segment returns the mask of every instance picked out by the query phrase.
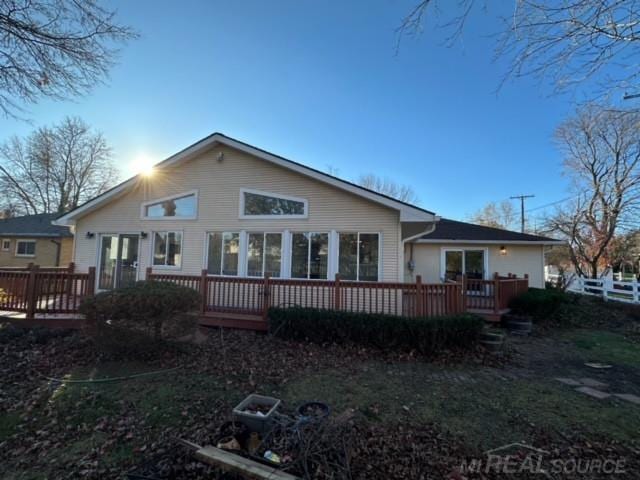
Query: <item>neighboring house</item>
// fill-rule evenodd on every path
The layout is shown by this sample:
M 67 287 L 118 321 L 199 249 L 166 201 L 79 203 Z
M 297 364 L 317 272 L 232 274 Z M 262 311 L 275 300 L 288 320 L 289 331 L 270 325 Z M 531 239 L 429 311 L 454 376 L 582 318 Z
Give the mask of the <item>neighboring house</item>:
M 59 218 L 55 223 L 75 227 L 76 237 L 73 259 L 80 271 L 97 266 L 97 288 L 107 289 L 128 284 L 144 277 L 145 268 L 177 274 L 199 275 L 205 267 L 210 275 L 261 277 L 267 273 L 273 277 L 304 279 L 333 279 L 338 272 L 345 280 L 403 282 L 419 272 L 428 281 L 437 281 L 454 272 L 481 269 L 479 275 L 489 278 L 493 272 L 531 274 L 532 286 L 542 286 L 542 246 L 554 240 L 488 229 L 491 234 L 476 238 L 463 236 L 466 244 L 438 236 L 441 228 L 452 223 L 473 226 L 441 219 L 433 212 L 388 197 L 220 134 L 215 133 L 170 157 L 156 166 L 152 175 L 134 177 Z M 459 250 L 474 247 L 458 261 L 449 246 Z M 408 269 L 412 243 L 415 268 Z M 496 253 L 502 245 L 506 247 L 506 255 Z M 442 267 L 448 262 L 452 272 Z M 430 238 L 439 242 L 430 246 Z
M 52 214 L 38 214 L 4 219 L 0 219 L 0 267 L 17 267 L 26 266 L 31 263 L 46 267 L 67 265 L 72 261 L 73 241 L 73 235 L 68 227 L 53 225 L 52 223 L 58 215 Z

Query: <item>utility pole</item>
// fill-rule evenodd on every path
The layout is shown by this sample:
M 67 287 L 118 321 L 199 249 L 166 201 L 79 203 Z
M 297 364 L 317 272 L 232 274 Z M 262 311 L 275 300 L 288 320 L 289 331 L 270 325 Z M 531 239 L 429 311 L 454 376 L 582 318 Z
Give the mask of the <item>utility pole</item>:
M 524 233 L 525 231 L 525 214 L 524 203 L 525 199 L 535 197 L 535 195 L 519 195 L 517 196 L 513 196 L 509 198 L 512 199 L 520 199 L 521 205 L 521 232 Z

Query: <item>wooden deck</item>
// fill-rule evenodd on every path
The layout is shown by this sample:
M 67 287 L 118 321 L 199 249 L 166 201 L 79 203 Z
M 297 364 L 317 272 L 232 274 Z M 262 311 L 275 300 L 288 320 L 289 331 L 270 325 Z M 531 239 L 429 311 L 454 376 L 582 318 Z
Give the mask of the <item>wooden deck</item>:
M 199 322 L 201 326 L 216 327 L 220 327 L 249 330 L 262 331 L 268 331 L 268 322 L 264 319 L 262 315 L 254 314 L 243 314 L 223 312 L 206 312 L 200 316 Z

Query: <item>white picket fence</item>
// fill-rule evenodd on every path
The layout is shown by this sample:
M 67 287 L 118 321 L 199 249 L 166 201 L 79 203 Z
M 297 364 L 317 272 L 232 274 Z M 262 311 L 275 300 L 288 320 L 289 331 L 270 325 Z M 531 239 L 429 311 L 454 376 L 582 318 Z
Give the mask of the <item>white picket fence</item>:
M 640 303 L 640 283 L 635 278 L 630 281 L 615 280 L 610 278 L 591 279 L 574 275 L 566 278 L 569 283 L 567 290 L 573 292 L 588 295 L 598 296 L 604 299 L 636 304 Z M 546 277 L 547 281 L 557 282 L 561 280 L 561 276 L 548 274 Z

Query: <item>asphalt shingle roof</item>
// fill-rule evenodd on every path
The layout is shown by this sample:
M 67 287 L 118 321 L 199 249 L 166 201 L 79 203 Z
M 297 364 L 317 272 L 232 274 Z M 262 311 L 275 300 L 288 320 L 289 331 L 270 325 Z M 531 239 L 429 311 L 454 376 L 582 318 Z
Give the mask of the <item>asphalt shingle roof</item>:
M 73 237 L 68 227 L 54 225 L 51 223 L 59 215 L 53 214 L 38 214 L 4 219 L 0 219 L 0 235 L 9 236 L 26 236 L 53 237 Z
M 442 218 L 436 225 L 435 231 L 422 237 L 422 239 L 429 240 L 461 240 L 484 241 L 506 241 L 547 242 L 558 241 L 552 238 L 511 231 L 479 225 Z

